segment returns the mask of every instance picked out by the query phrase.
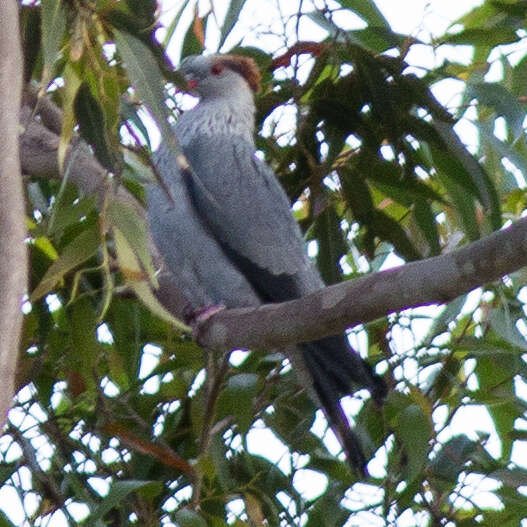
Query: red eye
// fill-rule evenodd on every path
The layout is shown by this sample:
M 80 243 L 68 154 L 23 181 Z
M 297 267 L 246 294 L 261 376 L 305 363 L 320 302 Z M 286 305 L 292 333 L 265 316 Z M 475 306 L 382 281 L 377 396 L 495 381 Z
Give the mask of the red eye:
M 222 64 L 218 63 L 214 64 L 213 64 L 211 68 L 211 73 L 214 75 L 220 75 L 223 71 L 224 68 Z

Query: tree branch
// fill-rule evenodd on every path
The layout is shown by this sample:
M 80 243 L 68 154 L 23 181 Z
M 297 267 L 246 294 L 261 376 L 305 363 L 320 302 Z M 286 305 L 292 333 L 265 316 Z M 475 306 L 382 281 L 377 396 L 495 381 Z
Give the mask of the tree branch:
M 280 304 L 269 304 L 256 308 L 226 310 L 218 313 L 199 326 L 198 340 L 201 345 L 213 349 L 254 348 L 270 348 L 318 338 L 337 333 L 354 324 L 367 322 L 390 313 L 411 307 L 446 302 L 524 266 L 527 261 L 527 217 L 509 227 L 453 252 L 363 277 L 359 279 L 331 286 L 300 299 Z M 27 128 L 22 141 L 23 157 L 23 169 L 29 174 L 48 177 L 58 177 L 56 154 L 59 137 L 34 120 Z M 75 166 L 71 167 L 70 178 L 85 193 L 106 192 L 106 173 L 90 153 L 86 151 L 76 156 Z M 160 275 L 160 300 L 177 316 L 181 316 L 184 301 L 176 284 L 172 282 L 167 272 Z M 132 199 L 140 209 L 140 205 L 121 187 L 118 194 L 125 200 Z M 161 266 L 162 262 L 153 247 L 155 261 Z
M 349 326 L 370 321 L 393 312 L 412 307 L 444 303 L 487 283 L 519 269 L 527 264 L 527 218 L 523 218 L 506 229 L 494 233 L 453 252 L 373 274 L 351 281 L 330 286 L 300 299 L 279 304 L 268 304 L 257 308 L 229 310 L 217 313 L 199 327 L 198 338 L 200 345 L 225 349 L 236 348 L 274 347 L 301 341 L 306 341 L 341 332 Z
M 2 184 L 0 195 L 0 288 L 1 295 L 0 310 L 0 371 L 2 386 L 0 398 L 0 430 L 6 422 L 7 412 L 11 405 L 18 352 L 18 343 L 22 322 L 21 303 L 27 287 L 27 257 L 24 242 L 25 234 L 25 209 L 18 150 L 19 116 L 22 82 L 22 57 L 18 21 L 18 6 L 16 0 L 1 0 L 0 5 L 0 127 L 3 135 L 0 145 L 0 180 Z

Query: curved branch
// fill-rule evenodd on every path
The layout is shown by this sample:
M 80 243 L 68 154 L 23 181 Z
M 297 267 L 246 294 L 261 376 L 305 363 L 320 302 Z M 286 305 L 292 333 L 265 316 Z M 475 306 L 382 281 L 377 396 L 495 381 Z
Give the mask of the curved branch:
M 226 349 L 237 348 L 267 348 L 311 340 L 338 333 L 353 325 L 370 321 L 393 312 L 408 308 L 447 302 L 478 287 L 519 269 L 527 264 L 527 218 L 523 218 L 510 226 L 453 252 L 373 274 L 351 281 L 330 286 L 300 299 L 279 304 L 269 304 L 256 308 L 221 311 L 207 320 L 199 327 L 198 342 L 205 347 Z
M 0 311 L 0 371 L 2 387 L 0 398 L 0 430 L 6 422 L 7 412 L 11 405 L 18 352 L 18 344 L 22 322 L 21 303 L 26 290 L 27 276 L 27 257 L 24 243 L 25 233 L 25 209 L 18 149 L 19 113 L 22 83 L 22 56 L 18 24 L 18 6 L 16 0 L 7 0 L 0 3 L 0 83 L 0 128 L 3 137 L 0 143 L 0 180 L 2 184 L 0 195 L 0 287 L 1 294 Z

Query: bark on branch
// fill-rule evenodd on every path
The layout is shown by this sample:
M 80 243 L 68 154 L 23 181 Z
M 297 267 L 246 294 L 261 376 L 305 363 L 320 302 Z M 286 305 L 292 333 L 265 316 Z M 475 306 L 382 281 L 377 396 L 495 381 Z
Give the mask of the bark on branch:
M 270 348 L 310 340 L 337 333 L 350 326 L 370 321 L 389 313 L 412 307 L 446 302 L 516 270 L 527 264 L 527 217 L 502 230 L 450 253 L 374 274 L 352 281 L 334 285 L 300 299 L 280 304 L 269 304 L 253 309 L 226 310 L 213 316 L 199 327 L 199 343 L 208 348 L 224 349 L 241 348 Z M 22 142 L 24 172 L 37 176 L 58 177 L 56 154 L 58 136 L 34 120 L 27 128 Z M 77 184 L 84 193 L 103 192 L 106 187 L 106 173 L 89 152 L 84 152 L 76 161 L 70 172 L 71 181 Z M 161 275 L 162 302 L 177 316 L 181 315 L 184 302 L 177 288 L 167 275 Z M 122 199 L 128 199 L 126 190 L 120 189 Z
M 0 145 L 0 179 L 2 186 L 0 195 L 0 377 L 2 388 L 0 396 L 0 430 L 5 423 L 8 409 L 11 405 L 18 352 L 18 343 L 22 321 L 21 302 L 26 291 L 27 277 L 27 260 L 24 242 L 25 234 L 25 208 L 19 160 L 18 142 L 19 128 L 19 112 L 22 83 L 22 56 L 18 25 L 18 6 L 16 0 L 1 0 L 0 5 L 0 127 L 3 135 Z
M 351 281 L 330 286 L 300 299 L 279 304 L 267 304 L 255 309 L 239 309 L 220 312 L 209 319 L 199 329 L 199 344 L 211 348 L 268 348 L 305 340 L 311 340 L 340 332 L 350 326 L 371 321 L 387 314 L 408 308 L 447 302 L 478 287 L 519 269 L 527 264 L 527 218 L 523 218 L 506 229 L 494 233 L 453 252 L 373 274 Z

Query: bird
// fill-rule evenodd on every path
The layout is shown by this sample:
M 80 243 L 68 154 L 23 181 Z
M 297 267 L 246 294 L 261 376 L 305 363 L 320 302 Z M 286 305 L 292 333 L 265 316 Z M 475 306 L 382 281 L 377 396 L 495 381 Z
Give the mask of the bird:
M 156 168 L 166 187 L 165 191 L 155 184 L 147 191 L 147 213 L 153 238 L 173 278 L 182 289 L 192 311 L 216 305 L 228 308 L 247 307 L 296 299 L 320 289 L 325 286 L 307 250 L 299 225 L 292 215 L 290 201 L 271 168 L 257 156 L 255 142 L 255 94 L 259 91 L 261 75 L 255 61 L 247 56 L 229 54 L 188 55 L 179 67 L 187 83 L 188 90 L 200 99 L 195 107 L 181 114 L 174 126 L 174 133 L 192 170 L 180 170 L 167 141 L 163 141 L 154 158 Z M 346 333 L 294 345 L 288 354 L 299 383 L 319 402 L 351 465 L 361 476 L 367 476 L 367 462 L 360 443 L 341 405 L 341 399 L 361 388 L 367 388 L 379 406 L 387 395 L 386 383 L 350 345 Z

